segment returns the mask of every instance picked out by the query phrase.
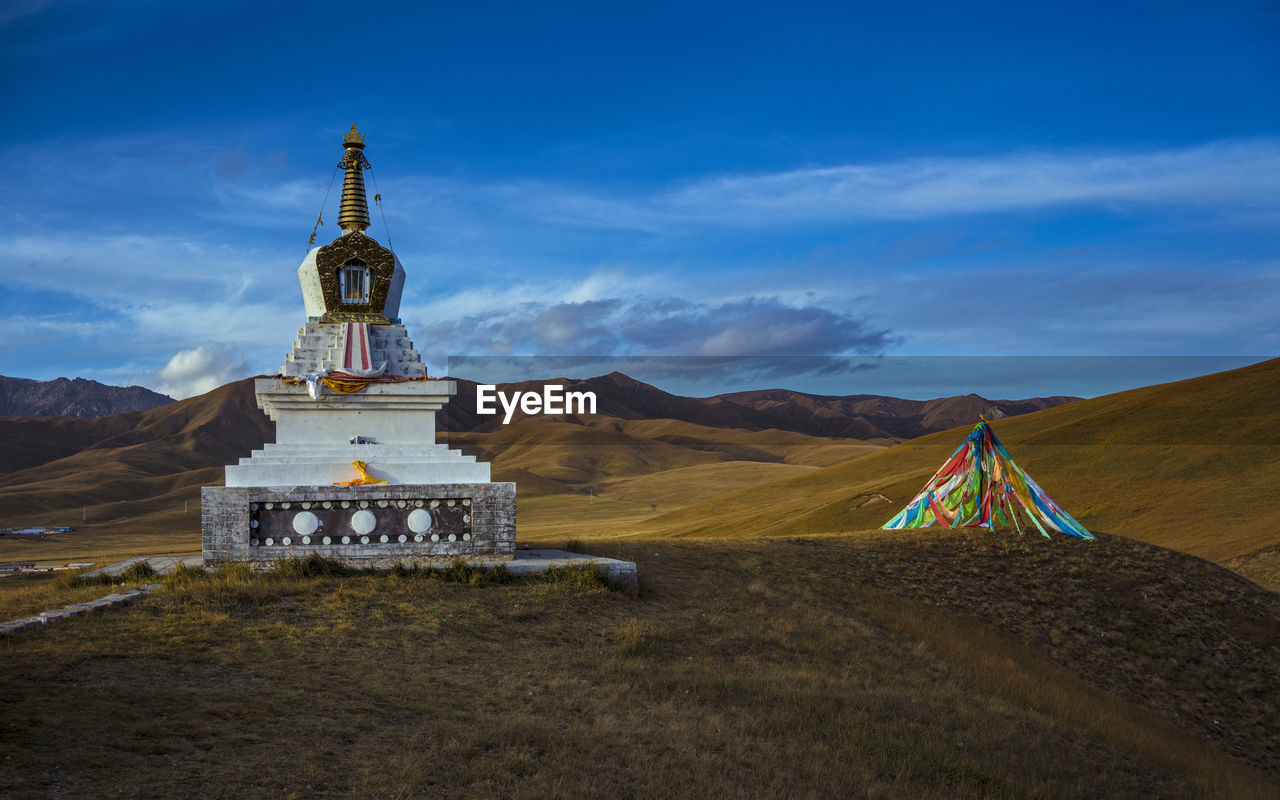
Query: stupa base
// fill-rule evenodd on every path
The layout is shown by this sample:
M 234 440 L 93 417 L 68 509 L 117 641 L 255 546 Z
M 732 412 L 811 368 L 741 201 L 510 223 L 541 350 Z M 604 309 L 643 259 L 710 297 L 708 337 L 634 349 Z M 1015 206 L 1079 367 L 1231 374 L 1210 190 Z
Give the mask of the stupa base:
M 457 557 L 507 560 L 515 553 L 515 483 L 491 483 L 393 484 L 350 487 L 320 485 L 316 486 L 206 487 L 202 489 L 202 554 L 205 565 L 227 562 L 266 562 L 314 553 L 351 563 L 422 560 Z

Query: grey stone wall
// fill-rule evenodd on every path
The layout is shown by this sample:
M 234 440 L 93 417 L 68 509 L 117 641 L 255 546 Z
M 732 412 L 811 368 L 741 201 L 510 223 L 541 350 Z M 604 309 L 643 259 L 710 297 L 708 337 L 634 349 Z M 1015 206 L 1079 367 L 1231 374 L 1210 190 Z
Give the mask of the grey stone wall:
M 316 553 L 337 559 L 360 563 L 421 560 L 458 557 L 510 558 L 515 549 L 516 514 L 514 482 L 462 484 L 402 484 L 349 487 L 335 486 L 261 487 L 203 487 L 202 492 L 203 561 L 207 564 L 234 561 L 265 563 L 281 558 Z M 436 540 L 411 530 L 407 517 L 416 509 L 431 509 L 431 500 L 459 516 L 469 510 L 465 524 L 459 519 L 437 529 L 445 533 Z M 303 543 L 304 534 L 282 528 L 282 520 L 307 511 L 325 520 L 323 529 L 310 533 L 310 543 Z M 364 533 L 350 527 L 350 519 L 363 510 L 376 519 L 374 530 Z M 276 527 L 260 532 L 251 525 L 254 521 Z

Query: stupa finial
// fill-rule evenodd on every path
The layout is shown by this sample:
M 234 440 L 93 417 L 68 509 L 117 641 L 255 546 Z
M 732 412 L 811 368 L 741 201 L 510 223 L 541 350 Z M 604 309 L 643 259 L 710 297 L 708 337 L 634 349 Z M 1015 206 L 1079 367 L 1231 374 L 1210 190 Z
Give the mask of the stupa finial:
M 344 155 L 337 166 L 345 169 L 345 175 L 338 220 L 339 227 L 345 231 L 364 231 L 370 224 L 366 194 L 362 175 L 362 171 L 371 167 L 363 152 L 365 136 L 358 131 L 357 127 L 354 123 L 344 137 Z

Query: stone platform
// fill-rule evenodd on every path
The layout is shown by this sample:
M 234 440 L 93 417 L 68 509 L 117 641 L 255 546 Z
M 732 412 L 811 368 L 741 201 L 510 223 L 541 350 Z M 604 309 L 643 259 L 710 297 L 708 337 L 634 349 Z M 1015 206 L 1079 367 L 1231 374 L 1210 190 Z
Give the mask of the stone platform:
M 203 558 L 205 565 L 231 561 L 262 562 L 314 553 L 357 565 L 380 562 L 483 557 L 502 560 L 510 559 L 515 551 L 515 483 L 391 484 L 350 487 L 328 486 L 203 487 L 202 494 Z

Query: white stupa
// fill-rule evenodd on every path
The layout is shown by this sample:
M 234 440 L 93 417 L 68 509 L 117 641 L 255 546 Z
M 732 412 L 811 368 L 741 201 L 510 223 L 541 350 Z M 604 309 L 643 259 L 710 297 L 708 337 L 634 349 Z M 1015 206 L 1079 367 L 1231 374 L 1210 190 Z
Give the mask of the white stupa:
M 276 441 L 225 469 L 225 488 L 205 487 L 205 560 L 259 560 L 314 549 L 336 557 L 362 559 L 428 555 L 500 554 L 514 549 L 514 483 L 491 483 L 489 465 L 435 441 L 435 414 L 457 390 L 454 381 L 427 379 L 425 367 L 398 315 L 406 273 L 394 253 L 366 234 L 369 218 L 362 171 L 370 167 L 363 153 L 364 139 L 354 125 L 344 139 L 344 185 L 338 222 L 343 234 L 329 244 L 311 249 L 298 271 L 307 318 L 278 376 L 254 382 L 259 407 L 276 423 Z

